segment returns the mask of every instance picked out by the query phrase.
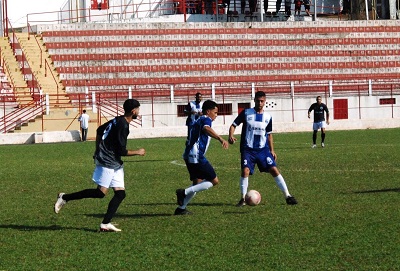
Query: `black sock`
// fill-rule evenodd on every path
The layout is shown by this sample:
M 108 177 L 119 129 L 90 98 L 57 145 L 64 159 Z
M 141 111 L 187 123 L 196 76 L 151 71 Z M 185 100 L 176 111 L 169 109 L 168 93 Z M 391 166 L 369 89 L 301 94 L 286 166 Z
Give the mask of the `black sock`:
M 73 193 L 69 194 L 64 194 L 62 198 L 66 201 L 83 199 L 84 198 L 103 198 L 105 195 L 102 191 L 96 188 L 97 189 L 88 189 Z
M 106 213 L 102 222 L 103 224 L 107 224 L 110 223 L 112 218 L 116 212 L 120 204 L 124 199 L 126 195 L 125 192 L 125 190 L 119 190 L 114 192 L 114 195 L 110 202 L 108 206 L 107 213 Z
M 317 134 L 315 131 L 313 134 L 313 144 L 315 145 L 316 144 Z
M 325 133 L 321 133 L 321 143 L 324 143 L 325 137 Z

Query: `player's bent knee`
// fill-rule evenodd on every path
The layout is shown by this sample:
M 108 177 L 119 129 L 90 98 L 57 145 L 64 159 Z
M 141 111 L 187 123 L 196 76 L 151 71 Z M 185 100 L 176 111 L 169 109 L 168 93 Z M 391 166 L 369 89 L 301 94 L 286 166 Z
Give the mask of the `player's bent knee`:
M 104 198 L 106 194 L 102 191 L 100 189 L 96 189 L 96 197 L 99 198 Z
M 218 178 L 215 178 L 215 179 L 210 182 L 214 185 L 212 186 L 215 186 L 219 184 L 219 182 Z
M 114 192 L 115 197 L 120 198 L 118 199 L 123 200 L 126 196 L 125 190 L 118 190 Z

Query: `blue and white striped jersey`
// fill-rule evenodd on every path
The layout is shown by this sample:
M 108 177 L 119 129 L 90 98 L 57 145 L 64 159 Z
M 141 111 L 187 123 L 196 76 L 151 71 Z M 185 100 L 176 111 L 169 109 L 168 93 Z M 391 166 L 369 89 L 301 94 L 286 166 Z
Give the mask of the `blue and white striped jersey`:
M 188 139 L 186 142 L 186 146 L 185 150 L 183 154 L 183 159 L 187 160 L 191 163 L 203 163 L 206 161 L 205 154 L 208 148 L 210 141 L 211 137 L 210 137 L 202 130 L 206 126 L 212 127 L 212 119 L 207 116 L 202 116 L 195 121 L 193 125 L 188 129 L 190 129 Z
M 241 135 L 241 150 L 244 148 L 256 150 L 265 148 L 269 148 L 268 142 L 267 138 L 268 134 L 272 133 L 272 117 L 269 113 L 265 112 L 261 113 L 257 113 L 254 108 L 250 108 L 242 111 L 234 121 L 232 125 L 236 127 L 243 124 Z

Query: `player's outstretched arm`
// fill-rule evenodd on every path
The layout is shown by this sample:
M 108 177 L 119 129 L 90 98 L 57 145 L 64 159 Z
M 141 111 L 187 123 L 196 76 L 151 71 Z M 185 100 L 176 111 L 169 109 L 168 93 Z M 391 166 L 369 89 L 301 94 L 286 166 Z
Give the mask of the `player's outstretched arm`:
M 229 143 L 216 133 L 212 128 L 208 126 L 204 126 L 203 130 L 204 130 L 207 135 L 213 138 L 218 140 L 222 145 L 222 146 L 224 149 L 228 149 L 229 145 Z
M 133 150 L 129 150 L 128 149 L 127 156 L 135 156 L 140 155 L 138 156 L 143 156 L 147 153 L 146 152 L 144 148 L 139 148 L 141 149 Z

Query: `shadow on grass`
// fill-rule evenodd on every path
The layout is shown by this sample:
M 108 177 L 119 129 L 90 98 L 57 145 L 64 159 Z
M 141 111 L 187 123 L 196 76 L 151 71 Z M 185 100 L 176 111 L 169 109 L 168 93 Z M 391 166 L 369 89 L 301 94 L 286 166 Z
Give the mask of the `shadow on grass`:
M 21 231 L 51 231 L 70 230 L 81 230 L 89 232 L 98 232 L 98 230 L 97 230 L 86 228 L 66 227 L 57 225 L 43 226 L 38 226 L 18 225 L 0 225 L 0 228 L 11 229 L 13 229 Z
M 189 206 L 206 206 L 204 207 L 211 206 L 234 206 L 234 204 L 220 203 L 189 203 L 188 207 Z M 164 205 L 173 206 L 178 206 L 176 205 L 178 204 L 170 202 L 172 203 L 150 203 L 132 204 L 126 204 L 129 206 L 160 206 Z
M 400 192 L 400 188 L 391 188 L 387 189 L 382 189 L 374 190 L 358 191 L 353 192 L 359 194 L 368 193 L 374 193 L 391 192 Z
M 163 160 L 161 159 L 156 159 L 152 160 L 124 160 L 124 163 L 136 163 L 151 162 L 155 162 L 170 161 L 167 159 Z

